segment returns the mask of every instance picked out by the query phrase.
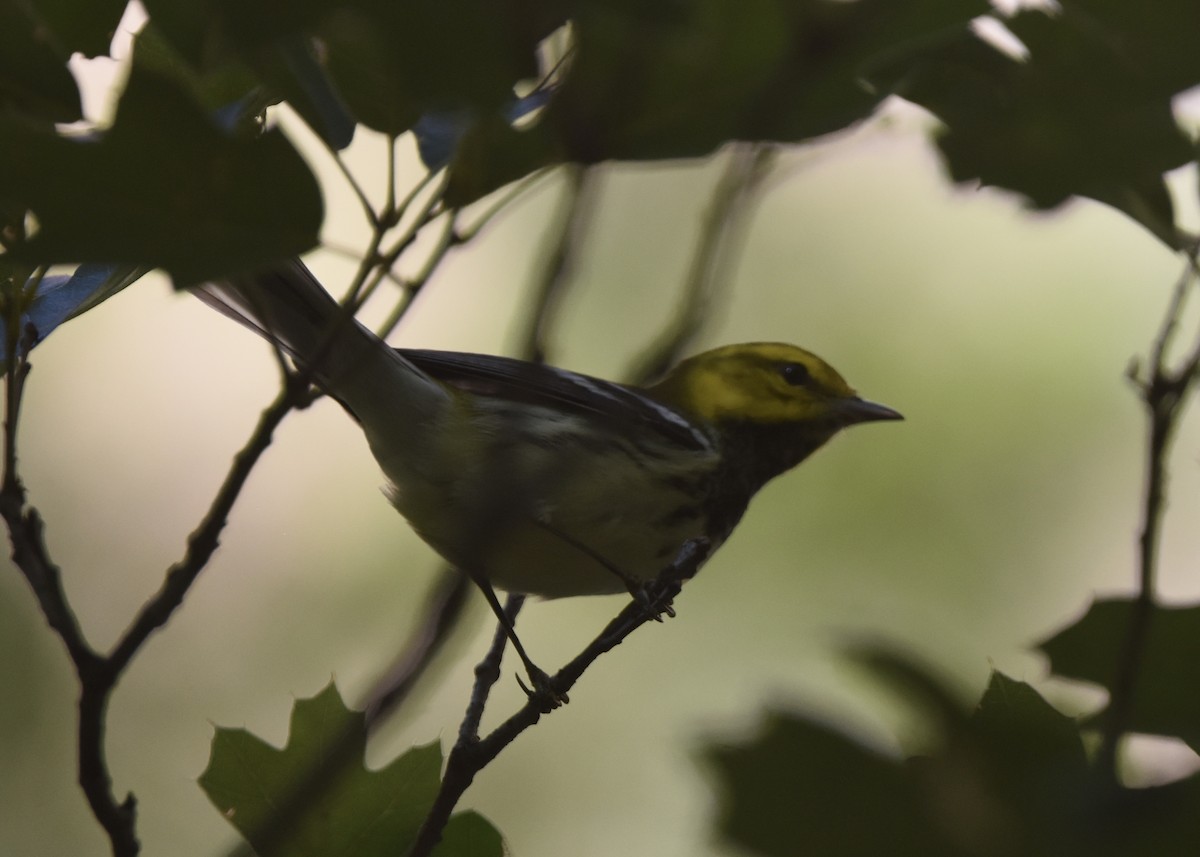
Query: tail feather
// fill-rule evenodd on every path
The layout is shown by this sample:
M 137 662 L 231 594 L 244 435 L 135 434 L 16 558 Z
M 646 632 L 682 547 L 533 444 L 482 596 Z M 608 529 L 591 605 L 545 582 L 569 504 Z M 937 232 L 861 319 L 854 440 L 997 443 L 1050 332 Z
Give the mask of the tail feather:
M 374 447 L 383 437 L 399 435 L 395 440 L 402 442 L 406 426 L 414 428 L 443 413 L 449 396 L 445 389 L 390 347 L 340 306 L 299 259 L 258 272 L 237 275 L 196 288 L 193 293 L 205 303 L 275 344 L 312 373 L 316 385 L 341 402 L 358 418 Z

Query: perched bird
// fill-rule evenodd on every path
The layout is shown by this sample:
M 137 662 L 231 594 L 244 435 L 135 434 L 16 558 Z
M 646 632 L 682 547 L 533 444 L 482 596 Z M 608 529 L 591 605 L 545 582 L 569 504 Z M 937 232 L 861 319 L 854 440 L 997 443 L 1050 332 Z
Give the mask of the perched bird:
M 493 588 L 551 598 L 632 591 L 667 567 L 687 541 L 704 537 L 714 550 L 729 536 L 753 496 L 767 481 L 800 463 L 843 428 L 863 422 L 903 419 L 895 410 L 860 398 L 834 369 L 812 353 L 787 344 L 759 343 L 726 346 L 686 359 L 649 387 L 633 387 L 537 364 L 497 356 L 390 348 L 334 301 L 303 264 L 299 261 L 202 287 L 198 296 L 278 345 L 358 421 L 388 482 L 388 498 L 425 542 L 478 583 L 498 610 Z M 527 668 L 533 668 L 512 634 Z

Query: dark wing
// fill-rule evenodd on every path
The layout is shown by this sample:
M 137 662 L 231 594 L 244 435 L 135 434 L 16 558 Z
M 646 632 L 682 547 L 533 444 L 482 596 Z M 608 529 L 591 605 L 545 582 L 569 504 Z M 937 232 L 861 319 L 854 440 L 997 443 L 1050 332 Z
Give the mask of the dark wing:
M 710 449 L 711 443 L 702 431 L 680 413 L 626 386 L 549 366 L 499 356 L 420 349 L 397 349 L 400 354 L 436 380 L 472 394 L 549 407 L 583 415 L 616 426 L 634 426 L 655 432 L 681 447 L 702 451 Z

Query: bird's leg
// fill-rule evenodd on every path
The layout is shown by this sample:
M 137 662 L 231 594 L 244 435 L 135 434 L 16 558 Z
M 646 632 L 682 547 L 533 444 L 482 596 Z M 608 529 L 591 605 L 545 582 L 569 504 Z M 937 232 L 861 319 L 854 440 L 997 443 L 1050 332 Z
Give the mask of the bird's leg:
M 488 581 L 480 575 L 470 574 L 482 592 L 521 661 L 529 678 L 531 687 L 527 687 L 518 676 L 518 682 L 527 696 L 539 699 L 541 708 L 546 712 L 569 702 L 567 695 L 557 690 L 550 676 L 534 664 L 526 652 L 515 631 L 514 625 L 500 603 L 494 589 Z
M 537 521 L 541 527 L 592 559 L 620 580 L 630 594 L 646 611 L 655 621 L 662 621 L 663 614 L 673 618 L 675 614 L 668 599 L 666 604 L 657 604 L 649 589 L 649 582 L 641 580 L 628 573 L 586 544 L 544 521 Z
M 702 536 L 686 540 L 681 546 L 672 562 L 655 577 L 640 584 L 641 595 L 639 599 L 646 607 L 648 616 L 660 622 L 663 614 L 672 618 L 676 615 L 672 605 L 674 596 L 680 591 L 683 582 L 692 578 L 698 571 L 711 552 L 712 548 L 710 540 Z
M 617 622 L 608 629 L 602 639 L 601 648 L 607 650 L 617 645 L 634 630 L 650 618 L 660 621 L 662 613 L 674 617 L 675 613 L 671 605 L 673 599 L 681 590 L 683 583 L 695 575 L 712 550 L 711 541 L 704 537 L 696 537 L 687 540 L 682 544 L 673 561 L 654 578 L 640 585 L 640 597 L 635 596 L 636 601 L 642 608 L 642 615 L 631 614 L 622 622 Z

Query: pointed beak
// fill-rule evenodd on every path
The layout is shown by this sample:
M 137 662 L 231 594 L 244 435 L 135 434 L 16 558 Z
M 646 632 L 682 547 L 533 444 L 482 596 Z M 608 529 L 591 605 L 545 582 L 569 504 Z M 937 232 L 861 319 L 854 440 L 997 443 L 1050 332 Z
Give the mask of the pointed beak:
M 838 401 L 836 408 L 836 415 L 842 421 L 843 425 L 851 425 L 865 422 L 903 420 L 904 418 L 900 413 L 884 405 L 869 401 L 856 397 L 850 397 Z

